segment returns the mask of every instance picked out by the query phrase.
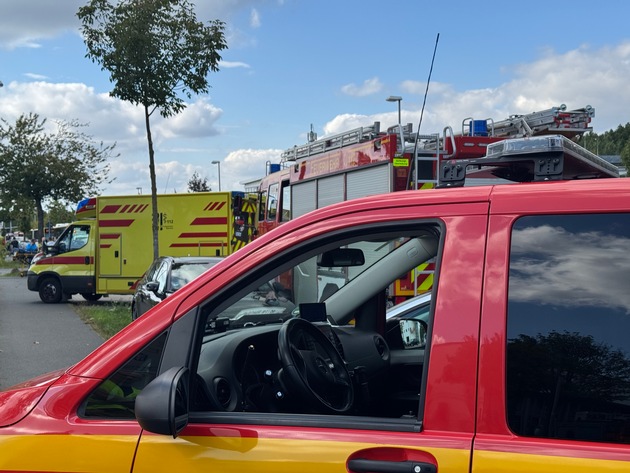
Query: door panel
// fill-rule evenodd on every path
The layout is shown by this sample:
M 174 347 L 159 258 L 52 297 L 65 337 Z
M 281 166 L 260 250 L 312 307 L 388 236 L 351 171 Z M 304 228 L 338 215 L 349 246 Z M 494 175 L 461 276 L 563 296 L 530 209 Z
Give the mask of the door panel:
M 473 460 L 473 472 L 482 472 L 509 469 L 543 472 L 594 471 L 627 471 L 630 458 L 630 419 L 628 390 L 624 386 L 630 385 L 630 346 L 626 335 L 630 329 L 630 310 L 624 285 L 630 277 L 630 212 L 610 214 L 597 209 L 609 208 L 605 194 L 573 195 L 565 191 L 561 201 L 548 197 L 556 205 L 565 201 L 565 210 L 558 206 L 545 214 L 508 213 L 504 202 L 501 215 L 493 215 L 490 220 L 480 354 L 478 424 Z M 587 199 L 591 212 L 578 214 L 575 209 L 584 208 L 579 198 Z M 630 200 L 617 197 L 616 205 Z M 510 202 L 516 207 L 523 205 L 516 199 Z

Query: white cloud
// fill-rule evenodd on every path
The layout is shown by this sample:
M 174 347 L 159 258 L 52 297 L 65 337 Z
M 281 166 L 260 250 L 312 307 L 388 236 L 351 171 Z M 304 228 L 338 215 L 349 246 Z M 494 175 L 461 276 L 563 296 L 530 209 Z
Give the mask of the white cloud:
M 383 85 L 377 77 L 369 79 L 365 80 L 362 85 L 357 85 L 353 83 L 342 86 L 341 90 L 345 94 L 352 96 L 361 97 L 375 94 L 383 90 Z
M 36 80 L 39 81 L 45 80 L 48 78 L 45 76 L 40 74 L 32 73 L 25 73 L 24 75 L 30 79 Z
M 260 15 L 257 9 L 253 8 L 250 13 L 250 26 L 253 28 L 258 28 L 261 26 L 261 22 Z
M 202 97 L 196 101 L 188 105 L 184 111 L 166 120 L 154 114 L 152 119 L 156 123 L 154 128 L 156 132 L 162 139 L 181 138 L 201 138 L 219 135 L 221 131 L 216 127 L 216 123 L 222 115 L 223 111 L 210 103 L 208 98 Z
M 0 20 L 0 48 L 10 50 L 23 47 L 28 48 L 38 48 L 40 40 L 54 37 L 65 31 L 77 30 L 80 22 L 76 16 L 77 9 L 84 4 L 84 0 L 65 0 L 61 2 L 53 2 L 46 0 L 28 0 L 28 6 L 25 1 L 15 2 L 6 1 L 2 2 Z
M 250 65 L 246 63 L 237 61 L 223 61 L 223 60 L 219 62 L 219 68 L 250 68 Z

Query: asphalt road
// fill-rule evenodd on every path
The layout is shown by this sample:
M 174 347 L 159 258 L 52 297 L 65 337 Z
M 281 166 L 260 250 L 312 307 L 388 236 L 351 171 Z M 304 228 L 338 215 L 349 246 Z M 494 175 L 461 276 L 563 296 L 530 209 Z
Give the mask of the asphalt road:
M 45 304 L 40 301 L 38 294 L 27 289 L 25 278 L 0 276 L 0 390 L 45 373 L 67 367 L 79 361 L 105 341 L 92 328 L 83 322 L 72 308 L 72 303 Z

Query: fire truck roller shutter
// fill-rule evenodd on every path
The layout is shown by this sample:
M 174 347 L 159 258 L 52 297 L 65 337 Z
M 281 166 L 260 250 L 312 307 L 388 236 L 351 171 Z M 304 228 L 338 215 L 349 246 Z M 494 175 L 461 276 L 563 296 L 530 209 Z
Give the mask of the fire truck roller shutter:
M 391 186 L 390 165 L 379 165 L 373 167 L 353 172 L 347 174 L 347 200 L 367 196 L 391 192 Z
M 317 207 L 320 208 L 336 203 L 342 202 L 344 200 L 345 192 L 344 175 L 342 174 L 335 175 L 317 180 Z
M 292 203 L 293 218 L 296 218 L 309 212 L 316 209 L 316 180 L 310 181 L 292 185 L 291 195 Z

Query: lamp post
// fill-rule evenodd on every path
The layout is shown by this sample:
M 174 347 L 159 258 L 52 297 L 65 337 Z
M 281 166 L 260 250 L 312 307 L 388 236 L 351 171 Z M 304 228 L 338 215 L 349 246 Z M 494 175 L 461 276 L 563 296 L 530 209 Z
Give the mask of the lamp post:
M 386 100 L 386 101 L 391 102 L 397 102 L 398 106 L 398 124 L 401 124 L 401 105 L 402 97 L 398 96 L 389 96 Z
M 219 193 L 221 190 L 221 178 L 220 165 L 220 161 L 215 161 L 217 160 L 213 161 L 212 160 L 212 164 L 216 164 L 218 169 L 218 187 Z

